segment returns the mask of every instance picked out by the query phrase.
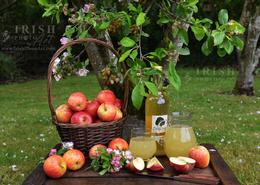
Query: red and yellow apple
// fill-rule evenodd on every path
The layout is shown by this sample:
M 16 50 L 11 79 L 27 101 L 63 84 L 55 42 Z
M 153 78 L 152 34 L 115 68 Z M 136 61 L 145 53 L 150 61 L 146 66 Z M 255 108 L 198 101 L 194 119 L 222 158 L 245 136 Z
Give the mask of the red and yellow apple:
M 110 103 L 102 103 L 99 107 L 97 111 L 98 116 L 100 120 L 106 122 L 113 121 L 115 117 L 116 113 L 116 106 Z
M 89 158 L 97 158 L 99 156 L 100 152 L 98 150 L 99 148 L 103 148 L 106 149 L 107 147 L 101 144 L 97 144 L 97 145 L 92 146 L 90 150 L 89 151 Z
M 85 112 L 89 114 L 94 120 L 97 116 L 97 111 L 100 105 L 98 101 L 94 99 L 95 100 L 91 100 L 87 102 L 87 106 L 85 110 Z
M 67 167 L 69 170 L 73 170 L 74 171 L 79 169 L 82 168 L 85 163 L 85 157 L 83 153 L 79 150 L 75 149 L 71 149 L 67 151 L 63 156 L 63 158 L 67 165 Z
M 65 160 L 60 156 L 58 155 L 53 155 L 49 157 L 45 160 L 45 161 L 43 165 L 43 169 L 46 175 L 52 178 L 56 179 L 61 177 L 66 173 L 67 167 Z
M 125 165 L 125 168 L 133 172 L 139 172 L 143 170 L 144 170 L 145 166 L 144 160 L 142 158 L 138 157 L 134 159 L 133 160 Z
M 208 149 L 203 146 L 198 146 L 191 148 L 189 151 L 189 157 L 195 160 L 196 162 L 195 166 L 199 168 L 204 168 L 208 167 L 210 160 L 210 155 Z
M 182 173 L 187 173 L 189 172 L 194 168 L 195 164 L 196 161 L 194 159 L 186 157 L 171 157 L 169 158 L 170 162 L 170 166 L 177 172 Z
M 71 123 L 74 124 L 79 124 L 83 125 L 87 124 L 91 124 L 93 121 L 92 117 L 87 113 L 82 111 L 78 112 L 77 112 L 72 115 L 71 119 Z
M 116 138 L 112 140 L 109 142 L 108 148 L 110 148 L 114 150 L 116 149 L 119 150 L 123 151 L 128 150 L 129 146 L 128 144 L 124 139 L 120 138 Z
M 61 105 L 57 108 L 55 112 L 56 112 L 57 121 L 60 123 L 69 123 L 71 118 L 73 114 L 73 112 L 69 107 L 67 104 L 63 104 Z
M 104 103 L 108 103 L 115 104 L 116 100 L 116 96 L 113 91 L 109 90 L 101 90 L 98 94 L 96 100 L 97 98 L 97 100 L 100 104 Z
M 85 109 L 86 109 L 87 103 L 87 99 L 85 95 L 83 94 L 85 93 L 79 92 L 75 92 L 71 94 L 68 99 L 68 104 L 71 110 L 76 111 L 81 111 Z
M 151 171 L 163 171 L 164 169 L 163 165 L 161 164 L 159 160 L 155 157 L 154 157 L 148 161 L 147 164 L 146 168 Z
M 122 100 L 121 100 L 117 98 L 116 99 L 115 104 L 113 104 L 121 110 L 122 108 L 122 104 L 123 104 Z
M 123 115 L 122 111 L 118 108 L 116 106 L 116 114 L 114 118 L 114 122 L 115 121 L 122 119 Z

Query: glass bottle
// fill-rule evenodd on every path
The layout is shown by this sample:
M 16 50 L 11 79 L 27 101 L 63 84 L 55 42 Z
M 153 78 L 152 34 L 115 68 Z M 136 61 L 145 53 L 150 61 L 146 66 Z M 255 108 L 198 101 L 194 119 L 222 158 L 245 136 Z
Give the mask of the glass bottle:
M 146 99 L 145 104 L 145 123 L 146 131 L 151 133 L 157 142 L 157 150 L 155 155 L 159 156 L 161 155 L 165 155 L 163 147 L 164 142 L 163 139 L 167 125 L 169 108 L 169 101 L 168 97 L 165 93 L 159 92 L 157 97 L 151 94 L 150 93 Z

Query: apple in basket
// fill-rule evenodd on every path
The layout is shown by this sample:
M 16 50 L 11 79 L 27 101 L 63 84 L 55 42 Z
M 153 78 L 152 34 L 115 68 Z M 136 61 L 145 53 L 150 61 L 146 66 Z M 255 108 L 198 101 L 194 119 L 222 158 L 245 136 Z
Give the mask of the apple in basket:
M 55 112 L 56 112 L 57 120 L 60 123 L 69 123 L 73 114 L 72 110 L 71 110 L 67 104 L 63 104 L 61 105 L 57 108 Z
M 117 107 L 116 108 L 116 114 L 114 118 L 114 121 L 120 120 L 123 116 L 123 114 L 121 110 Z
M 116 96 L 113 91 L 109 90 L 101 90 L 98 94 L 96 100 L 97 98 L 97 100 L 100 104 L 104 103 L 108 103 L 115 104 L 116 100 Z
M 87 124 L 91 124 L 93 121 L 92 117 L 87 113 L 82 111 L 78 112 L 77 112 L 72 115 L 71 119 L 71 123 L 74 124 L 79 124 L 83 125 Z
M 95 100 L 91 100 L 87 102 L 87 106 L 85 110 L 85 112 L 92 116 L 92 117 L 94 120 L 97 116 L 97 111 L 100 105 L 98 101 L 94 99 Z
M 121 102 L 123 101 L 117 98 L 116 99 L 115 104 L 114 105 L 120 109 L 122 109 L 123 102 Z
M 61 177 L 66 173 L 67 167 L 65 160 L 61 156 L 57 155 L 53 155 L 49 157 L 48 157 L 45 161 L 43 165 L 43 169 L 46 175 L 52 178 L 56 179 Z
M 83 166 L 85 163 L 85 157 L 83 153 L 79 150 L 75 149 L 71 149 L 64 153 L 63 158 L 67 165 L 67 168 L 70 170 L 74 170 L 72 171 L 78 170 L 83 167 Z
M 85 93 L 79 92 L 75 92 L 71 94 L 68 99 L 68 104 L 71 110 L 76 111 L 80 111 L 84 110 L 87 106 L 87 99 L 85 95 L 83 94 Z
M 100 120 L 106 122 L 113 121 L 116 115 L 116 108 L 118 108 L 114 105 L 110 103 L 102 103 L 99 107 L 97 111 L 98 116 Z

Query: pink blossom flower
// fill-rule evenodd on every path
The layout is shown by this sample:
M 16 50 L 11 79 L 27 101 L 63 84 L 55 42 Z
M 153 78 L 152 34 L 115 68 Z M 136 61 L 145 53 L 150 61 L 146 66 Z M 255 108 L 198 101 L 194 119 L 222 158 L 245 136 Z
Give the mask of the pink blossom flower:
M 108 148 L 106 150 L 109 155 L 113 150 L 114 149 Z
M 88 76 L 86 75 L 90 72 L 86 69 L 80 69 L 80 70 L 76 72 L 76 75 L 83 77 L 81 76 Z
M 51 149 L 50 154 L 49 152 L 49 156 L 56 155 L 57 151 L 57 149 Z
M 63 45 L 67 44 L 70 40 L 70 39 L 66 37 L 62 37 L 60 40 L 61 44 Z
M 84 4 L 83 8 L 82 9 L 83 13 L 88 13 L 90 9 L 90 5 L 88 4 Z

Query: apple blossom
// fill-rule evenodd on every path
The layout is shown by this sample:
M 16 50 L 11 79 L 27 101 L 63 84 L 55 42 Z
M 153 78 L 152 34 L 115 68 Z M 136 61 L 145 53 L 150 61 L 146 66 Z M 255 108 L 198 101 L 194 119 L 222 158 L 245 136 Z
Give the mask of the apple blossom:
M 62 37 L 60 40 L 61 44 L 63 45 L 67 44 L 70 40 L 70 39 L 66 37 Z

